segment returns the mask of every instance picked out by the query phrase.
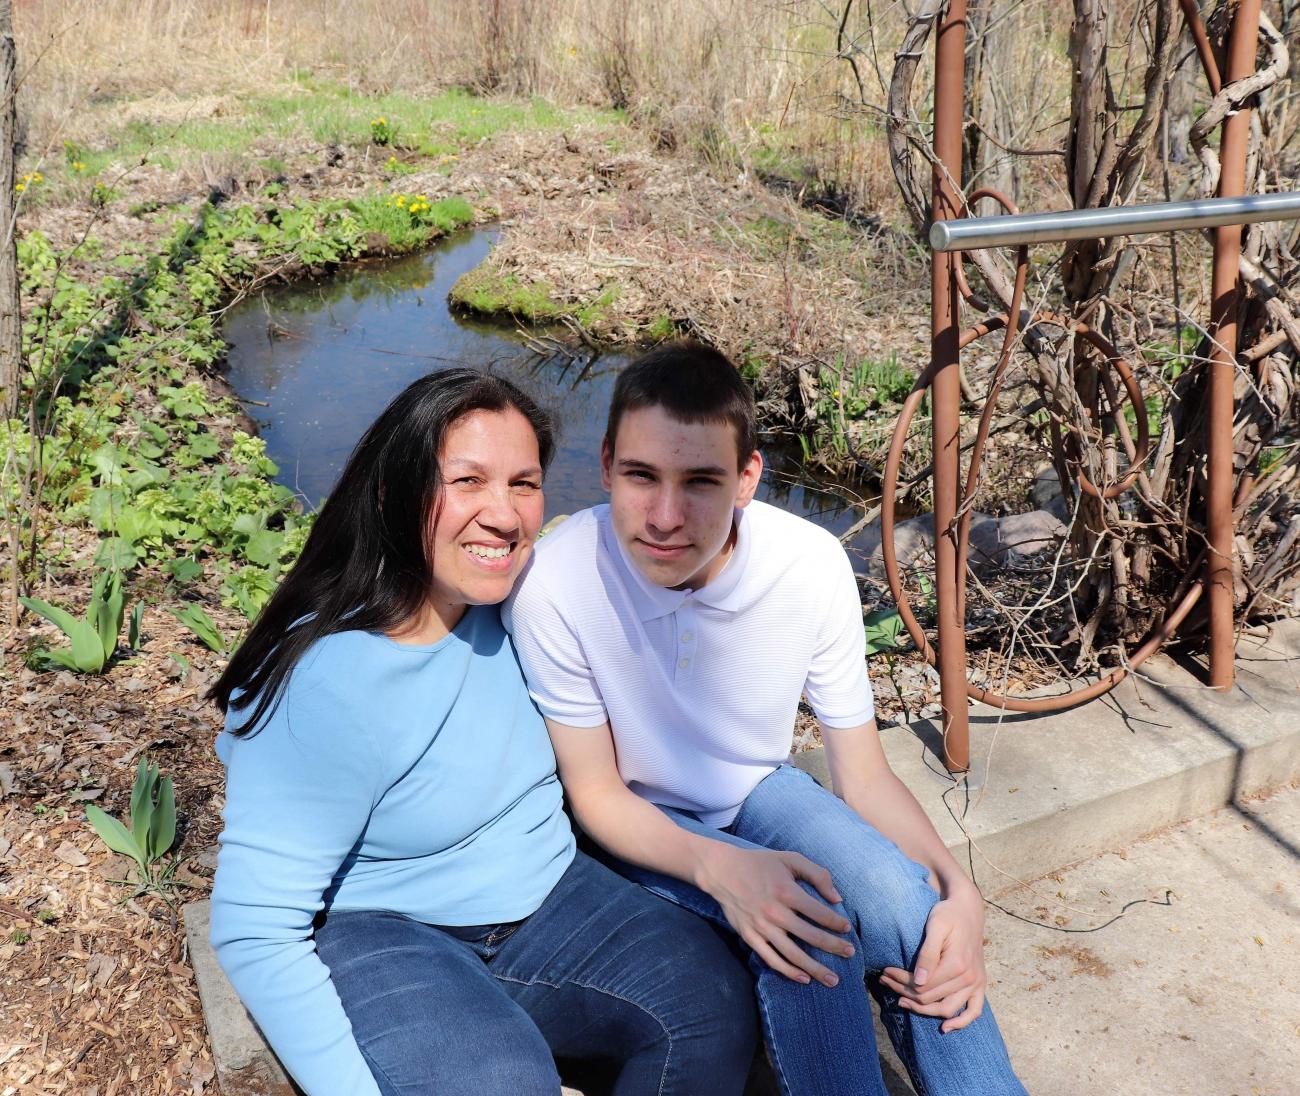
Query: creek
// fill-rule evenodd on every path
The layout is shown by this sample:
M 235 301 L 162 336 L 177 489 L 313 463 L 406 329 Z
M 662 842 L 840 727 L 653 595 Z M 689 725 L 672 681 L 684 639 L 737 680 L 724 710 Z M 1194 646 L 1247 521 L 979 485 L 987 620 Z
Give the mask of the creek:
M 359 264 L 324 280 L 273 288 L 240 303 L 227 313 L 223 335 L 230 347 L 226 378 L 256 424 L 283 482 L 313 508 L 328 494 L 357 439 L 391 399 L 409 383 L 427 372 L 458 365 L 487 367 L 519 383 L 561 420 L 557 451 L 545 485 L 547 518 L 605 501 L 598 468 L 600 442 L 614 378 L 631 356 L 607 352 L 590 359 L 537 350 L 538 342 L 510 325 L 471 317 L 449 308 L 448 293 L 457 278 L 483 261 L 497 233 L 490 229 L 457 233 L 427 251 L 402 258 Z M 839 496 L 804 479 L 796 459 L 769 447 L 759 497 L 814 521 L 838 535 L 850 526 L 860 513 Z

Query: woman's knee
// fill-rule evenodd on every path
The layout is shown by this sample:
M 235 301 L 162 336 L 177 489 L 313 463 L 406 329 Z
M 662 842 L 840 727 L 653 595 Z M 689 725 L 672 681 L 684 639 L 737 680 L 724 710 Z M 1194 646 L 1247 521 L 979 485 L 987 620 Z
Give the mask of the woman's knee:
M 462 1093 L 466 1096 L 480 1096 L 487 1093 L 500 1093 L 512 1096 L 554 1096 L 560 1089 L 561 1081 L 549 1048 L 539 1037 L 536 1041 L 518 1041 L 509 1046 L 493 1045 L 478 1056 L 475 1062 L 464 1064 L 459 1087 L 438 1087 L 433 1091 Z
M 685 1068 L 689 1059 L 696 1059 L 708 1069 L 747 1068 L 756 1044 L 758 1027 L 753 979 L 742 961 L 707 924 L 691 915 L 690 936 L 673 995 L 673 1004 L 658 1014 L 663 1026 L 663 1038 L 672 1043 L 672 1056 Z
M 370 1034 L 359 1033 L 359 1046 L 385 1096 L 409 1096 L 431 1092 L 453 1096 L 480 1096 L 484 1093 L 508 1093 L 512 1096 L 556 1096 L 561 1082 L 550 1050 L 537 1028 L 523 1018 L 504 1023 L 467 1023 L 453 1035 L 446 1020 L 435 1030 L 420 1017 L 412 1017 L 405 1028 Z

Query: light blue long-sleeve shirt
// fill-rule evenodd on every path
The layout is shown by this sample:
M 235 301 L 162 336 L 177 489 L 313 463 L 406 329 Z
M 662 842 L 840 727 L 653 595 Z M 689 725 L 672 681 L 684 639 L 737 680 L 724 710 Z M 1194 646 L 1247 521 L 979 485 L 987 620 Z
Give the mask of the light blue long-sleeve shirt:
M 321 639 L 298 661 L 275 713 L 252 737 L 219 736 L 216 749 L 227 770 L 225 821 L 212 900 L 212 941 L 223 969 L 285 1066 L 309 1096 L 379 1096 L 312 938 L 313 917 L 323 908 L 391 910 L 433 925 L 478 925 L 520 920 L 535 911 L 571 862 L 575 848 L 545 727 L 529 697 L 496 607 L 470 608 L 450 636 L 433 645 L 405 645 L 376 634 L 350 630 Z M 232 708 L 227 727 L 248 716 Z

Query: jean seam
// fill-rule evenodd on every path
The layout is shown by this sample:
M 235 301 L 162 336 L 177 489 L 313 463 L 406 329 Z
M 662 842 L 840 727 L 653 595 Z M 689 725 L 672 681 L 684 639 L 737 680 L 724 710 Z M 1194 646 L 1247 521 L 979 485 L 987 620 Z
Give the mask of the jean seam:
M 658 1089 L 658 1094 L 663 1094 L 672 1057 L 674 1040 L 671 1031 L 660 1016 L 652 1010 L 639 1002 L 604 987 L 572 979 L 556 982 L 540 978 L 534 979 L 524 979 L 493 973 L 498 980 L 526 986 L 542 985 L 552 989 L 558 989 L 568 985 L 599 993 L 631 1005 L 654 1020 L 659 1026 L 667 1041 L 667 1051 Z
M 371 1072 L 381 1078 L 388 1089 L 394 1092 L 400 1092 L 402 1087 L 393 1078 L 386 1069 L 379 1065 L 357 1040 L 354 1032 L 353 1039 Z
M 764 1042 L 768 1050 L 768 1056 L 776 1072 L 778 1083 L 784 1096 L 794 1096 L 782 1065 L 781 1058 L 775 1048 L 775 1040 L 765 1035 Z M 769 1031 L 775 1033 L 775 1025 L 771 1022 L 764 994 L 756 992 L 755 995 L 762 1020 L 762 1026 L 765 1033 Z

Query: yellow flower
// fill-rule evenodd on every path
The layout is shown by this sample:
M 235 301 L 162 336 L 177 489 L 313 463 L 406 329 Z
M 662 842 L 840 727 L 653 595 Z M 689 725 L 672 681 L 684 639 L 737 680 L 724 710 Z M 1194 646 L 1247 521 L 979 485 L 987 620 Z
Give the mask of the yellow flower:
M 24 191 L 26 187 L 25 183 L 19 182 L 15 184 L 15 188 L 16 192 L 20 193 Z
M 86 164 L 81 161 L 75 161 L 72 165 L 73 170 L 80 173 L 86 171 Z

